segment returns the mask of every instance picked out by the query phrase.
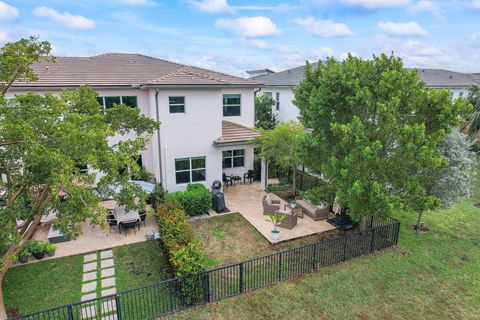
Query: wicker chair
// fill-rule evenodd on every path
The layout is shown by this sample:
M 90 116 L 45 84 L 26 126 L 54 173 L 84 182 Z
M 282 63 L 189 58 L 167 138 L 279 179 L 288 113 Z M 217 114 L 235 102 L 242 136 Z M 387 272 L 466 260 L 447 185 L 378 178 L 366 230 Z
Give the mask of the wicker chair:
M 282 221 L 278 226 L 279 227 L 289 229 L 289 230 L 293 228 L 297 223 L 297 213 L 290 210 L 286 207 L 285 206 L 285 210 L 279 210 L 276 215 L 284 215 L 285 217 Z
M 267 215 L 275 213 L 279 210 L 280 210 L 280 201 L 278 200 L 272 200 L 274 199 L 268 200 L 267 197 L 269 195 L 264 195 L 262 199 L 263 209 L 263 215 Z

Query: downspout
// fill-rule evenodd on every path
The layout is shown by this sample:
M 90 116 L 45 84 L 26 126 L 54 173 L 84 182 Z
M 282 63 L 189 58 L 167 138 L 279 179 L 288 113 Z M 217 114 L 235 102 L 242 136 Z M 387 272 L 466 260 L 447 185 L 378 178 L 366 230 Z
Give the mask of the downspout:
M 157 135 L 158 151 L 158 155 L 159 159 L 158 160 L 159 171 L 159 175 L 160 185 L 161 183 L 164 189 L 166 187 L 163 185 L 163 181 L 162 162 L 161 142 L 160 133 L 160 129 L 157 129 Z M 160 123 L 159 114 L 158 98 L 159 90 L 155 89 L 156 93 L 155 94 L 156 117 L 156 121 Z

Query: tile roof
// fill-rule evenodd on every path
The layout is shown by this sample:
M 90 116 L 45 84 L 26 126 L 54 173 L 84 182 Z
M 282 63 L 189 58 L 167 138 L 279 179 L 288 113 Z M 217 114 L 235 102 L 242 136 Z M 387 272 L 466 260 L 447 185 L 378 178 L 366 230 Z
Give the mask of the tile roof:
M 89 57 L 57 57 L 55 62 L 48 62 L 34 63 L 33 68 L 38 76 L 38 81 L 15 81 L 12 89 L 24 87 L 28 88 L 37 87 L 73 87 L 86 84 L 99 87 L 108 86 L 171 86 L 245 86 L 258 87 L 261 83 L 251 79 L 247 79 L 209 70 L 197 67 L 185 65 L 139 54 L 108 53 Z
M 252 140 L 261 135 L 257 130 L 238 124 L 228 121 L 223 120 L 222 123 L 222 136 L 214 141 L 214 145 L 220 145 L 236 143 L 244 143 Z
M 476 84 L 480 84 L 480 76 L 476 76 L 471 74 L 451 71 L 442 69 L 413 68 L 409 68 L 406 70 L 417 70 L 422 80 L 430 87 L 445 87 L 449 88 L 456 87 L 467 87 Z M 304 78 L 304 66 L 298 67 L 270 74 L 257 76 L 251 78 L 263 82 L 265 86 L 295 86 Z M 315 67 L 317 63 L 313 63 L 312 66 Z

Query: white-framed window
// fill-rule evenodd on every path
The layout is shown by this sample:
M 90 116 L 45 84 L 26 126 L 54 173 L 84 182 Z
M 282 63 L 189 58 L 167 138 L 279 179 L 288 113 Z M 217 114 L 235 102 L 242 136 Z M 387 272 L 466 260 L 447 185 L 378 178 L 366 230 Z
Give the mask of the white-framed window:
M 227 150 L 222 152 L 223 160 L 222 168 L 229 168 L 244 167 L 245 161 L 245 149 L 237 149 L 235 150 Z
M 185 97 L 183 96 L 170 96 L 169 99 L 169 112 L 172 113 L 185 113 Z
M 276 110 L 279 111 L 280 109 L 280 92 L 276 92 L 276 100 L 275 98 Z
M 181 158 L 175 159 L 175 166 L 176 184 L 182 184 L 199 182 L 206 181 L 206 156 L 200 156 L 198 157 L 193 157 Z
M 223 115 L 224 117 L 231 116 L 240 116 L 241 114 L 241 95 L 239 94 L 224 94 L 223 97 Z
M 105 109 L 112 108 L 114 104 L 124 104 L 133 108 L 134 108 L 138 107 L 137 96 L 98 96 L 97 100 Z
M 463 97 L 464 93 L 465 92 L 461 91 L 459 93 L 459 97 Z

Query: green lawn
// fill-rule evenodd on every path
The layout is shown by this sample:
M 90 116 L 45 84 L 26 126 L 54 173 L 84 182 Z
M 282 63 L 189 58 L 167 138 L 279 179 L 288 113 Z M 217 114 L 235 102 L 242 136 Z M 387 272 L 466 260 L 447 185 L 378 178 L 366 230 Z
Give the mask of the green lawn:
M 120 292 L 140 287 L 160 281 L 169 278 L 166 258 L 162 253 L 158 241 L 148 241 L 124 246 L 116 247 L 113 250 L 115 265 L 117 292 Z
M 417 220 L 415 215 L 400 214 L 396 217 L 402 221 L 399 245 L 396 249 L 389 249 L 371 256 L 367 256 L 334 266 L 324 268 L 317 272 L 296 280 L 279 284 L 245 295 L 221 301 L 174 315 L 173 319 L 363 319 L 480 319 L 480 209 L 473 207 L 474 200 L 468 200 L 460 203 L 449 210 L 439 210 L 424 215 L 424 220 L 430 228 L 430 232 L 418 234 L 412 232 L 410 226 Z
M 7 311 L 24 314 L 58 306 L 78 301 L 80 301 L 81 291 L 83 256 L 73 256 L 42 261 L 35 263 L 10 268 L 6 274 L 3 283 L 3 292 Z

